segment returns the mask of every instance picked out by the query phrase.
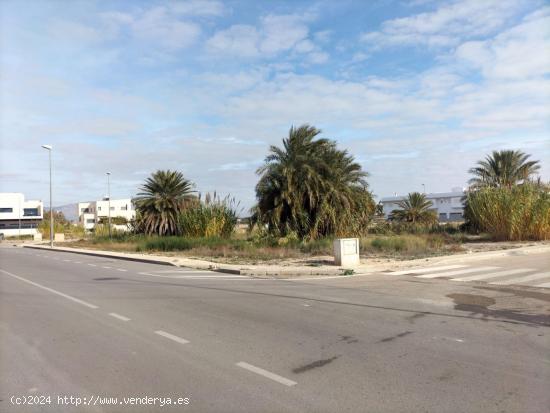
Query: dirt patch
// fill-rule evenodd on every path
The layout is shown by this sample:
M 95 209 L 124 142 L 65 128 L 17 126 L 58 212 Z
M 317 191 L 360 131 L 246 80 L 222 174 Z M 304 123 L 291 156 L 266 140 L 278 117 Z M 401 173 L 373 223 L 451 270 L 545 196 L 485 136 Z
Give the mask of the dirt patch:
M 466 294 L 450 294 L 446 296 L 454 300 L 455 305 L 455 309 L 466 311 L 476 311 L 480 308 L 486 308 L 496 303 L 496 299 L 480 295 Z
M 293 373 L 299 374 L 309 370 L 321 367 L 326 365 L 332 362 L 341 356 L 337 355 L 327 359 L 318 360 L 300 367 L 293 369 Z
M 502 287 L 477 286 L 476 289 L 488 290 L 493 291 L 505 292 L 519 297 L 536 299 L 541 301 L 550 302 L 550 293 L 547 293 L 516 288 Z
M 501 309 L 489 309 L 488 307 L 496 303 L 496 299 L 480 295 L 468 294 L 450 294 L 446 296 L 454 300 L 455 310 L 469 312 L 471 316 L 480 315 L 485 319 L 489 317 L 507 319 L 522 322 L 532 326 L 550 326 L 550 316 L 543 314 L 536 314 L 523 312 L 515 310 Z

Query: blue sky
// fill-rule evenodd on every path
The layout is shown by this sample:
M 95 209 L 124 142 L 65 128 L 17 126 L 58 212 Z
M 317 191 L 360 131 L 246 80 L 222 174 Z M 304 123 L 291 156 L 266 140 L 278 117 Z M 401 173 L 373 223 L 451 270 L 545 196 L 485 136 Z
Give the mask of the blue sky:
M 246 209 L 254 203 L 255 172 L 272 144 L 279 144 L 292 124 L 312 123 L 351 152 L 370 174 L 371 189 L 378 197 L 419 190 L 424 183 L 429 192 L 445 191 L 467 184 L 467 169 L 493 149 L 521 149 L 542 162 L 542 178 L 550 180 L 550 7 L 543 1 L 508 0 L 442 1 L 231 1 L 13 1 L 0 2 L 0 75 L 1 191 L 23 191 L 28 198 L 48 199 L 47 155 L 40 145 L 46 143 L 54 145 L 55 204 L 97 199 L 106 193 L 105 171 L 112 171 L 112 197 L 133 196 L 143 179 L 158 168 L 180 169 L 200 190 L 233 194 Z

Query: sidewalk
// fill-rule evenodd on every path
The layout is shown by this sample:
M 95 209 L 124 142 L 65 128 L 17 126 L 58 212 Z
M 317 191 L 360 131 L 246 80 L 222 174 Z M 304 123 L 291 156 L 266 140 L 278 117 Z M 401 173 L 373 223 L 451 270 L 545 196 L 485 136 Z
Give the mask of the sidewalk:
M 347 276 L 345 268 L 329 265 L 294 266 L 229 264 L 219 263 L 203 260 L 180 257 L 173 257 L 134 253 L 126 253 L 107 251 L 101 251 L 63 247 L 53 247 L 54 251 L 68 252 L 86 255 L 119 259 L 189 268 L 256 277 L 282 278 L 312 276 Z M 420 266 L 472 261 L 506 256 L 535 254 L 542 253 L 550 253 L 550 245 L 536 245 L 503 250 L 460 254 L 402 261 L 396 260 L 387 260 L 383 262 L 369 262 L 363 258 L 361 264 L 353 269 L 353 275 L 366 275 L 377 272 L 393 271 L 405 268 L 412 268 Z M 53 250 L 47 245 L 22 245 L 26 248 Z

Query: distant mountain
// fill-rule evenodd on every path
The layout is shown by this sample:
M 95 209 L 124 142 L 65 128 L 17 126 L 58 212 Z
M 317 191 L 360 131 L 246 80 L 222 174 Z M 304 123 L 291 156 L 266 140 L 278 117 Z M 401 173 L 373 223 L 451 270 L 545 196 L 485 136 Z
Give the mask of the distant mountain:
M 58 206 L 54 206 L 54 211 L 58 212 L 62 212 L 65 217 L 68 221 L 74 222 L 78 221 L 77 203 L 72 203 L 74 204 L 69 204 Z M 47 207 L 44 208 L 47 212 L 50 209 Z

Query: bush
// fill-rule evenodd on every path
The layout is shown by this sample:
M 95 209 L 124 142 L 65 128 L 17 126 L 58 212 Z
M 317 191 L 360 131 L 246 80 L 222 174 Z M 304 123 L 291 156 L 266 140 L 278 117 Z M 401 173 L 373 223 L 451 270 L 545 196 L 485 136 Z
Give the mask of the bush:
M 227 197 L 223 199 L 216 199 L 216 193 L 211 201 L 208 193 L 205 202 L 189 207 L 181 211 L 178 216 L 178 233 L 186 237 L 218 237 L 229 238 L 234 231 L 237 224 L 237 210 L 238 204 L 235 204 L 235 200 Z
M 466 227 L 473 231 L 487 232 L 496 240 L 508 240 L 512 241 L 525 240 L 550 240 L 550 194 L 543 186 L 531 183 L 521 185 L 512 187 L 484 188 L 469 193 L 466 202 L 465 215 L 467 220 Z

